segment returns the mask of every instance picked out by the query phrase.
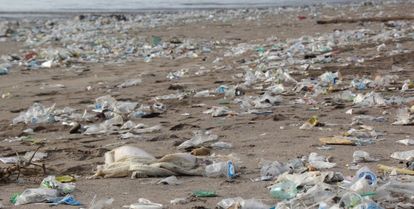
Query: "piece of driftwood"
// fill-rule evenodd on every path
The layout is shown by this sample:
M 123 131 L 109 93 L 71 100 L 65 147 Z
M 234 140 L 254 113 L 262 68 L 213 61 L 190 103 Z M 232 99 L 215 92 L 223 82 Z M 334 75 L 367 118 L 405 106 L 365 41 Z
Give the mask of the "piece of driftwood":
M 4 168 L 0 168 L 0 182 L 10 180 L 10 177 L 17 175 L 16 180 L 20 177 L 22 170 L 26 169 L 30 166 L 32 165 L 34 166 L 41 167 L 43 171 L 43 173 L 46 173 L 46 168 L 44 164 L 36 164 L 32 162 L 33 159 L 38 150 L 42 147 L 40 146 L 39 146 L 32 155 L 29 160 L 21 160 L 23 159 L 19 158 L 18 162 L 10 166 Z M 17 156 L 19 155 L 16 152 Z
M 333 136 L 335 137 L 323 137 L 319 139 L 321 143 L 325 144 L 326 145 L 356 145 L 355 142 L 354 142 L 349 139 L 343 137 L 339 137 Z
M 348 23 L 367 22 L 386 22 L 390 21 L 407 20 L 414 20 L 414 16 L 393 16 L 389 17 L 373 17 L 353 18 L 337 18 L 325 19 L 317 20 L 317 24 L 329 24 L 344 23 Z
M 414 175 L 414 171 L 408 169 L 402 168 L 393 167 L 380 164 L 378 165 L 378 169 L 384 172 L 391 172 L 395 170 L 397 174 L 412 175 Z

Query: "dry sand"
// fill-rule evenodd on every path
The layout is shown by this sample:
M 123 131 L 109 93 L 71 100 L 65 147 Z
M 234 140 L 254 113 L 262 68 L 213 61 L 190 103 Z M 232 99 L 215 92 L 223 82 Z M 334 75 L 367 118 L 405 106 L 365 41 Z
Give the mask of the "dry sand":
M 44 146 L 41 150 L 49 153 L 46 163 L 48 173 L 54 175 L 67 174 L 79 176 L 74 196 L 84 204 L 88 204 L 96 194 L 99 198 L 110 197 L 115 199 L 112 208 L 116 208 L 136 202 L 138 198 L 145 198 L 167 205 L 174 198 L 185 197 L 194 190 L 214 190 L 221 196 L 213 198 L 201 199 L 186 205 L 170 206 L 170 208 L 191 208 L 196 205 L 214 209 L 216 203 L 227 197 L 239 197 L 261 199 L 268 203 L 275 203 L 266 188 L 271 182 L 253 182 L 249 179 L 260 176 L 258 165 L 259 159 L 277 160 L 282 162 L 314 152 L 333 157 L 338 166 L 331 170 L 340 171 L 347 175 L 355 173 L 345 168 L 352 160 L 353 151 L 361 149 L 380 159 L 380 164 L 397 165 L 398 161 L 390 160 L 389 155 L 395 151 L 408 150 L 406 146 L 396 145 L 395 141 L 414 134 L 412 127 L 389 125 L 394 119 L 394 110 L 390 108 L 368 108 L 366 115 L 379 115 L 389 110 L 388 121 L 381 123 L 367 123 L 377 130 L 387 133 L 384 140 L 371 145 L 362 147 L 350 146 L 334 146 L 334 150 L 326 151 L 318 151 L 315 146 L 320 146 L 319 137 L 335 135 L 349 129 L 352 116 L 344 114 L 353 104 L 347 104 L 341 107 L 325 106 L 321 102 L 330 95 L 321 95 L 314 109 L 307 105 L 284 105 L 277 107 L 271 116 L 244 115 L 213 118 L 202 113 L 207 107 L 220 104 L 221 97 L 199 98 L 188 98 L 181 101 L 165 101 L 169 111 L 159 117 L 144 119 L 140 122 L 149 125 L 163 124 L 162 133 L 146 134 L 144 140 L 120 140 L 117 135 L 88 136 L 80 134 L 69 134 L 68 129 L 59 125 L 40 125 L 35 127 L 35 138 L 41 140 Z M 198 90 L 215 88 L 221 84 L 235 84 L 240 81 L 231 76 L 243 72 L 238 63 L 241 59 L 251 60 L 256 54 L 246 54 L 241 57 L 229 57 L 224 60 L 228 67 L 217 70 L 212 68 L 212 62 L 216 57 L 214 52 L 205 57 L 175 60 L 155 59 L 149 63 L 138 61 L 121 65 L 109 64 L 88 65 L 89 70 L 81 73 L 59 68 L 26 71 L 14 70 L 9 75 L 0 77 L 0 88 L 2 92 L 8 92 L 13 96 L 0 101 L 0 139 L 21 135 L 28 125 L 19 125 L 11 126 L 11 120 L 36 101 L 48 106 L 55 103 L 59 107 L 71 107 L 82 109 L 88 104 L 93 104 L 96 97 L 110 94 L 119 100 L 127 100 L 145 102 L 156 96 L 174 93 L 169 87 L 172 83 L 183 83 L 189 89 L 193 88 Z M 193 130 L 209 129 L 223 140 L 234 145 L 234 149 L 214 152 L 218 154 L 236 153 L 242 160 L 241 176 L 234 182 L 230 183 L 221 178 L 191 177 L 179 177 L 183 184 L 175 186 L 154 184 L 159 178 L 134 179 L 124 178 L 86 180 L 85 177 L 91 175 L 97 164 L 103 163 L 103 153 L 122 144 L 132 144 L 158 156 L 176 152 L 175 142 L 190 138 Z M 316 20 L 302 13 L 291 12 L 280 15 L 272 15 L 260 21 L 236 20 L 224 23 L 205 22 L 194 24 L 182 24 L 146 29 L 137 29 L 137 34 L 157 35 L 167 39 L 171 37 L 217 40 L 231 40 L 237 43 L 265 43 L 267 38 L 274 36 L 280 39 L 293 38 L 327 32 L 331 32 L 335 29 L 345 30 L 363 28 L 379 29 L 382 23 L 364 23 L 316 25 Z M 412 77 L 414 70 L 414 52 L 389 58 L 380 58 L 365 62 L 362 66 L 346 68 L 326 66 L 319 71 L 310 72 L 315 77 L 328 70 L 340 70 L 345 80 L 350 80 L 356 75 L 369 75 L 388 74 L 392 64 L 404 68 L 405 72 L 398 74 L 401 81 Z M 27 188 L 37 187 L 44 176 L 23 176 L 20 183 L 0 183 L 0 199 L 6 207 L 13 207 L 7 202 L 12 193 L 20 192 Z M 391 15 L 414 11 L 414 5 L 391 5 L 383 9 L 378 9 L 368 6 L 356 10 L 338 11 L 331 9 L 323 9 L 321 14 L 336 15 L 341 13 L 351 16 L 364 12 L 377 13 L 381 11 Z M 0 156 L 7 156 L 35 149 L 38 146 L 28 143 L 0 141 Z M 201 76 L 186 78 L 176 81 L 171 81 L 166 78 L 167 73 L 184 68 L 198 69 L 202 66 L 212 71 Z M 299 126 L 313 115 L 319 115 L 320 121 L 339 125 L 310 130 L 299 130 Z M 368 58 L 377 46 L 364 46 L 339 53 L 335 56 L 346 57 L 352 54 Z M 125 80 L 141 75 L 143 83 L 134 87 L 119 89 L 113 87 Z M 12 42 L 0 42 L 0 54 L 16 52 L 21 44 Z M 414 49 L 414 40 L 409 40 L 402 43 L 405 48 Z M 49 208 L 45 205 L 27 205 L 15 208 Z M 46 87 L 46 85 L 63 84 L 65 88 Z M 175 131 L 170 128 L 183 123 L 183 127 Z M 198 103 L 206 103 L 206 107 L 191 107 Z M 288 101 L 297 98 L 293 95 L 283 97 Z M 298 20 L 297 15 L 307 16 L 306 20 Z M 231 109 L 238 110 L 238 105 L 230 104 Z M 387 96 L 396 92 L 382 92 Z M 58 206 L 58 208 L 74 208 L 70 206 Z M 86 86 L 91 86 L 93 90 L 87 91 Z M 375 167 L 375 163 L 371 163 L 369 167 Z M 190 113 L 190 117 L 181 114 Z M 304 77 L 299 75 L 294 78 Z

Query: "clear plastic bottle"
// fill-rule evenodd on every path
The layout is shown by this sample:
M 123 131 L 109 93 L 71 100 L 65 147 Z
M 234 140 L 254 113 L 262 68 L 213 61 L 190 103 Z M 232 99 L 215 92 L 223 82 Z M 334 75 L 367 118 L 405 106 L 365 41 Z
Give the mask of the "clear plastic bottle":
M 342 197 L 339 202 L 339 206 L 342 208 L 349 209 L 347 208 L 352 208 L 362 203 L 363 199 L 358 193 L 352 192 L 346 192 Z
M 0 75 L 6 75 L 10 72 L 9 71 L 8 69 L 4 67 L 0 67 Z
M 232 181 L 236 176 L 235 171 L 235 167 L 232 161 L 230 160 L 226 162 L 222 162 L 214 163 L 210 165 L 206 166 L 205 171 L 205 175 L 208 177 L 227 177 L 227 180 Z
M 271 196 L 280 200 L 288 200 L 293 198 L 296 197 L 297 193 L 297 190 L 296 185 L 294 182 L 290 181 L 283 181 L 272 186 L 271 190 L 270 191 Z

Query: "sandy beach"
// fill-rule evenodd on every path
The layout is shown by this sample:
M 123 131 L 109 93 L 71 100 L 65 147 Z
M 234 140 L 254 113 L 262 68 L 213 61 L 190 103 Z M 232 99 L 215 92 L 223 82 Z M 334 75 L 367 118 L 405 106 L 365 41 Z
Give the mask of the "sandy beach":
M 349 170 L 355 150 L 365 150 L 379 161 L 362 164 L 378 172 L 377 164 L 405 167 L 400 161 L 389 157 L 393 152 L 410 150 L 409 146 L 397 144 L 396 140 L 413 137 L 413 127 L 392 125 L 397 119 L 396 111 L 403 106 L 412 106 L 412 102 L 372 106 L 359 106 L 351 101 L 335 101 L 336 96 L 347 90 L 363 95 L 374 91 L 386 98 L 411 98 L 414 91 L 401 92 L 401 87 L 406 79 L 413 79 L 414 65 L 414 20 L 388 21 L 359 21 L 352 23 L 318 24 L 316 20 L 338 18 L 388 17 L 413 15 L 414 3 L 402 3 L 331 6 L 319 6 L 296 8 L 191 11 L 139 15 L 132 14 L 113 16 L 104 15 L 90 16 L 75 15 L 63 18 L 37 18 L 6 20 L 14 32 L 0 38 L 1 64 L 11 64 L 7 75 L 0 76 L 0 135 L 0 157 L 8 157 L 36 150 L 47 153 L 47 157 L 41 161 L 46 167 L 46 175 L 39 170 L 23 174 L 18 181 L 0 180 L 0 200 L 5 208 L 50 208 L 44 204 L 13 205 L 8 201 L 12 194 L 30 188 L 36 188 L 47 175 L 72 175 L 76 177 L 76 189 L 73 194 L 86 208 L 95 195 L 99 198 L 114 198 L 111 208 L 117 208 L 137 202 L 138 198 L 145 198 L 172 208 L 214 208 L 221 199 L 232 197 L 253 198 L 274 206 L 278 201 L 271 197 L 267 188 L 274 181 L 251 181 L 260 176 L 260 163 L 262 159 L 283 162 L 307 156 L 312 152 L 331 157 L 336 166 L 328 170 L 341 172 L 346 176 L 354 176 L 355 170 Z M 85 179 L 94 174 L 96 166 L 104 163 L 104 152 L 123 145 L 136 146 L 159 158 L 167 154 L 179 152 L 177 145 L 193 136 L 193 131 L 207 130 L 219 136 L 219 140 L 233 144 L 231 149 L 212 149 L 210 154 L 225 155 L 233 153 L 238 159 L 239 175 L 232 183 L 223 178 L 210 178 L 202 176 L 178 176 L 181 185 L 156 184 L 161 178 L 123 178 Z M 62 116 L 62 120 L 51 123 L 13 123 L 13 119 L 37 102 L 47 107 L 54 105 L 56 109 L 73 108 L 70 112 L 82 115 L 86 109 L 92 116 L 95 99 L 109 94 L 118 101 L 129 101 L 149 105 L 156 101 L 165 105 L 166 111 L 153 117 L 132 119 L 136 123 L 142 123 L 149 127 L 161 124 L 161 131 L 141 134 L 136 138 L 122 139 L 118 131 L 87 135 L 83 132 L 69 134 L 71 127 L 62 123 L 76 121 L 85 127 L 104 121 L 97 115 L 91 122 Z M 326 72 L 339 72 L 341 83 L 315 96 L 306 91 L 295 91 L 296 82 L 282 82 L 286 90 L 278 95 L 284 100 L 267 108 L 271 112 L 251 114 L 234 101 L 239 97 L 228 97 L 214 92 L 220 85 L 233 86 L 245 83 L 246 70 L 271 69 L 275 71 L 280 68 L 287 69 L 297 82 L 309 77 L 315 80 Z M 294 45 L 295 40 L 317 42 L 334 33 L 338 34 L 338 43 L 332 43 L 329 52 L 294 55 L 292 59 L 280 59 L 285 63 L 274 68 L 270 55 L 279 46 Z M 331 145 L 331 149 L 319 149 L 322 145 L 319 138 L 339 135 L 361 125 L 370 126 L 378 135 L 373 142 L 364 146 Z M 388 75 L 398 76 L 396 81 L 380 86 L 358 90 L 348 86 L 356 77 L 374 79 Z M 262 96 L 274 82 L 266 82 L 256 72 L 256 83 L 242 88 L 245 96 Z M 196 190 L 215 191 L 219 196 L 208 198 L 195 198 L 187 204 L 171 205 L 170 200 L 186 197 Z M 218 118 L 202 113 L 214 106 L 224 106 L 235 112 Z M 381 121 L 365 120 L 359 125 L 352 124 L 354 116 L 384 117 Z M 304 129 L 299 128 L 315 115 L 323 125 Z M 54 53 L 61 49 L 77 50 L 78 54 L 66 59 L 61 53 Z M 118 86 L 129 79 L 140 79 L 141 83 L 123 88 Z M 183 93 L 187 94 L 181 99 L 156 99 L 161 96 Z M 36 52 L 39 62 L 36 66 L 29 60 L 30 52 Z M 350 34 L 345 41 L 340 38 L 347 32 L 364 36 L 359 39 Z M 209 96 L 193 96 L 202 90 L 210 90 Z M 171 80 L 171 72 L 185 72 Z M 49 59 L 49 54 L 57 54 L 60 58 Z M 60 205 L 56 208 L 76 208 L 73 206 Z M 42 63 L 52 60 L 51 66 Z M 2 168 L 10 165 L 0 163 Z M 346 113 L 351 108 L 353 115 Z M 156 51 L 154 45 L 159 45 Z

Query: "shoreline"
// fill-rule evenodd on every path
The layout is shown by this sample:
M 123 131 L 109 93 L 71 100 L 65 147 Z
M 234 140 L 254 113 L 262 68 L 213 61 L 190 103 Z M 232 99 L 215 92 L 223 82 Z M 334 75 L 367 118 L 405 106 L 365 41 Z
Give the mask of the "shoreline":
M 174 7 L 166 7 L 156 8 L 150 7 L 146 8 L 126 9 L 107 9 L 109 10 L 101 9 L 91 9 L 87 8 L 83 9 L 58 9 L 54 10 L 32 11 L 27 10 L 15 11 L 0 10 L 0 18 L 7 18 L 14 19 L 40 17 L 69 17 L 83 14 L 94 15 L 103 15 L 122 14 L 129 15 L 152 14 L 164 13 L 165 14 L 171 14 L 183 12 L 200 11 L 209 11 L 232 10 L 258 10 L 277 9 L 281 8 L 285 9 L 287 8 L 298 9 L 312 7 L 331 6 L 335 7 L 342 6 L 355 6 L 367 3 L 355 0 L 351 0 L 347 2 L 340 1 L 307 3 L 289 3 L 251 4 L 234 5 L 232 4 L 211 4 L 211 6 L 205 6 L 198 4 L 183 4 L 182 6 Z M 383 4 L 388 1 L 374 1 L 373 4 Z

